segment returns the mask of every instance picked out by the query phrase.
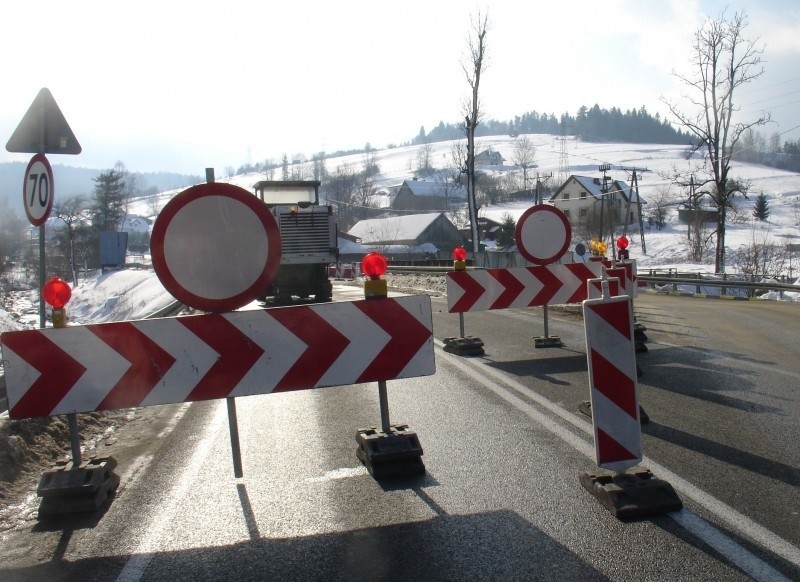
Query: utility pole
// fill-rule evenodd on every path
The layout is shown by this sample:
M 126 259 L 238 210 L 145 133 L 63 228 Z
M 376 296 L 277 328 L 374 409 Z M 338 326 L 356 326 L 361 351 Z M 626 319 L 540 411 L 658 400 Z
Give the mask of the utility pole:
M 546 180 L 553 177 L 553 173 L 552 172 L 546 175 L 542 176 L 541 177 L 537 171 L 536 178 L 536 187 L 534 201 L 534 205 L 538 205 L 543 203 L 541 192 L 541 188 L 542 179 Z
M 629 195 L 626 210 L 626 217 L 623 236 L 627 236 L 628 221 L 630 216 L 630 207 L 633 196 L 635 195 L 637 204 L 637 210 L 639 227 L 642 253 L 646 255 L 646 250 L 644 229 L 642 211 L 642 205 L 639 196 L 638 177 L 638 173 L 648 172 L 648 168 L 622 167 L 621 170 L 631 173 Z
M 608 179 L 607 173 L 611 168 L 611 164 L 603 164 L 599 166 L 599 171 L 603 173 L 601 189 L 601 201 L 600 220 L 598 240 L 603 241 L 604 235 L 604 221 L 606 200 L 608 193 L 607 183 Z M 612 237 L 613 239 L 613 223 L 611 226 Z
M 561 186 L 568 179 L 569 179 L 571 171 L 569 163 L 569 157 L 567 143 L 568 139 L 569 141 L 578 139 L 574 137 L 566 137 L 566 124 L 562 119 L 561 128 L 561 136 L 556 138 L 560 143 L 559 170 L 559 181 Z

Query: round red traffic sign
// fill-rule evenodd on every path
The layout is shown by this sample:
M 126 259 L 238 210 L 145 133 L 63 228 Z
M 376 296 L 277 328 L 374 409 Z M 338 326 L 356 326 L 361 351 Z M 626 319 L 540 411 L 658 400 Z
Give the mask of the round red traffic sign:
M 26 169 L 23 187 L 23 203 L 26 214 L 32 226 L 40 226 L 46 222 L 52 209 L 53 201 L 54 183 L 52 169 L 49 162 L 44 154 L 36 154 L 31 159 Z
M 194 186 L 185 190 L 171 200 L 163 209 L 155 222 L 151 238 L 151 252 L 154 269 L 162 284 L 176 299 L 191 307 L 211 312 L 231 311 L 247 304 L 262 294 L 273 279 L 280 263 L 281 245 L 278 225 L 265 204 L 247 191 L 237 186 L 223 183 L 209 183 Z
M 561 210 L 549 205 L 536 205 L 526 210 L 518 220 L 515 233 L 516 243 L 519 251 L 529 261 L 537 265 L 545 265 L 553 263 L 559 260 L 567 250 L 571 239 L 571 229 L 568 218 Z

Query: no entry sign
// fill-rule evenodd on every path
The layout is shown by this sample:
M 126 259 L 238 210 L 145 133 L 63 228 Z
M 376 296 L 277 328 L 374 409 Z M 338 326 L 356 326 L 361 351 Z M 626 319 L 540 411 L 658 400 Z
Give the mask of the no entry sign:
M 280 262 L 281 248 L 279 229 L 273 216 L 262 202 L 242 188 L 226 183 L 208 183 L 194 186 L 184 191 L 170 201 L 160 213 L 153 228 L 151 248 L 154 269 L 164 287 L 177 299 L 191 307 L 211 312 L 221 312 L 234 310 L 257 298 L 273 279 Z
M 547 265 L 557 261 L 565 254 L 571 239 L 571 228 L 568 220 L 564 213 L 553 206 L 545 205 L 536 205 L 525 211 L 518 221 L 515 234 L 517 247 L 522 255 L 531 262 L 537 265 Z

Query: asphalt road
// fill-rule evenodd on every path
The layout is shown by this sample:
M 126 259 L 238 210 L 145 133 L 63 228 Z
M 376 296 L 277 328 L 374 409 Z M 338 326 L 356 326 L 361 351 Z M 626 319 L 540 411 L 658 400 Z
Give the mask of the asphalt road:
M 682 511 L 631 521 L 617 520 L 579 485 L 578 475 L 596 468 L 590 421 L 577 407 L 589 396 L 582 322 L 551 308 L 548 331 L 563 338 L 563 348 L 534 349 L 532 336 L 542 335 L 542 310 L 509 310 L 465 315 L 466 332 L 487 344 L 484 357 L 462 358 L 437 349 L 437 375 L 387 383 L 391 421 L 410 423 L 424 447 L 425 476 L 400 482 L 379 482 L 368 475 L 355 456 L 355 430 L 380 423 L 377 386 L 370 384 L 237 399 L 244 477 L 233 477 L 225 401 L 166 408 L 148 440 L 120 455 L 121 487 L 112 503 L 96 516 L 26 526 L 4 534 L 0 578 L 4 580 L 376 580 L 402 578 L 433 580 L 547 580 L 800 579 L 798 519 L 798 414 L 798 306 L 644 296 L 635 303 L 639 320 L 648 327 L 649 351 L 640 355 L 640 401 L 652 420 L 643 427 L 645 466 L 674 486 L 686 506 Z M 458 316 L 447 313 L 443 298 L 434 298 L 434 335 L 438 340 L 458 334 Z

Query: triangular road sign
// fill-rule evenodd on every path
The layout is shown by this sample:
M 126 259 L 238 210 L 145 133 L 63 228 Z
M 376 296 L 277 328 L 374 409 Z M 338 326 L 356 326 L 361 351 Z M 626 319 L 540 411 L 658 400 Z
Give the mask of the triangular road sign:
M 21 153 L 47 153 L 76 155 L 81 153 L 82 149 L 48 88 L 42 88 L 6 145 L 7 151 Z

